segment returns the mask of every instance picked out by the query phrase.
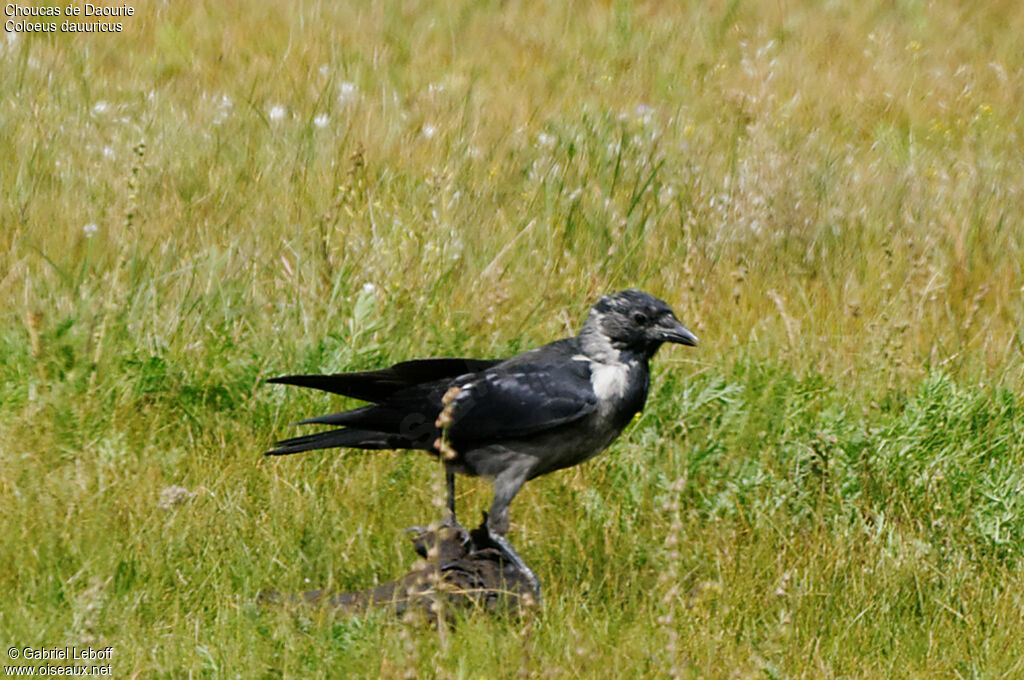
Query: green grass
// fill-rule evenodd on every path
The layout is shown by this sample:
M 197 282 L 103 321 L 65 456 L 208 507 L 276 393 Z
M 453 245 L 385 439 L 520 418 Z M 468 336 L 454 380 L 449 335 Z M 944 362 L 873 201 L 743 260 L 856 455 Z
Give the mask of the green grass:
M 229 11 L 216 3 L 139 4 L 119 35 L 0 36 L 0 544 L 0 647 L 112 646 L 114 677 L 352 677 L 1011 678 L 1024 675 L 1024 395 L 1024 164 L 1021 160 L 1024 7 L 1017 3 L 608 2 L 268 3 Z M 598 295 L 634 285 L 666 298 L 703 341 L 699 349 L 665 348 L 657 359 L 649 406 L 611 450 L 588 464 L 532 482 L 513 503 L 511 539 L 544 581 L 545 608 L 526 620 L 468 613 L 443 631 L 374 613 L 360 617 L 257 606 L 259 590 L 362 589 L 405 572 L 413 560 L 402 529 L 437 517 L 438 466 L 424 455 L 327 452 L 266 461 L 258 455 L 294 421 L 345 402 L 262 384 L 271 374 L 359 369 L 424 355 L 505 356 L 575 331 Z M 468 522 L 490 501 L 486 483 L 462 482 L 458 506 Z M 160 504 L 170 486 L 188 490 L 180 504 Z

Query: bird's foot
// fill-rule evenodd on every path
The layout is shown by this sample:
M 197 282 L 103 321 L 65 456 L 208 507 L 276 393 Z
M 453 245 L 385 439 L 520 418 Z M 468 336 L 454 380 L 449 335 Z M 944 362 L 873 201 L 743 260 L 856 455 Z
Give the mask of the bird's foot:
M 539 579 L 533 571 L 518 554 L 506 537 L 500 534 L 490 531 L 487 525 L 486 513 L 482 525 L 470 533 L 474 549 L 478 550 L 489 547 L 496 549 L 504 560 L 515 569 L 521 579 L 527 586 L 538 607 L 541 603 L 541 584 Z
M 539 606 L 541 602 L 541 585 L 539 579 L 532 570 L 518 554 L 507 539 L 503 536 L 495 534 L 491 534 L 489 538 L 498 548 L 501 552 L 522 576 L 536 600 L 536 604 Z
M 440 521 L 427 526 L 411 526 L 405 530 L 413 542 L 415 551 L 422 557 L 428 559 L 440 559 L 442 571 L 447 564 L 467 554 L 471 548 L 470 532 L 459 523 L 454 516 L 448 516 Z

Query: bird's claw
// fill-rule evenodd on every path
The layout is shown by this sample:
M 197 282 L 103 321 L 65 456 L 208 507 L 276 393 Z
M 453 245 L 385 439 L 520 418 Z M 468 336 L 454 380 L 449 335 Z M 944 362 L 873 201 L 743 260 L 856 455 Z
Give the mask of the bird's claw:
M 504 536 L 491 534 L 490 539 L 498 548 L 502 554 L 522 576 L 526 582 L 538 605 L 541 603 L 541 587 L 540 580 L 532 570 L 518 554 Z
M 406 534 L 410 536 L 416 552 L 425 558 L 435 558 L 443 555 L 446 561 L 453 558 L 461 557 L 471 550 L 471 543 L 470 532 L 466 529 L 453 517 L 447 517 L 441 521 L 425 526 L 416 525 L 405 529 Z
M 528 587 L 537 605 L 541 605 L 541 584 L 539 579 L 533 571 L 518 554 L 506 537 L 489 529 L 487 521 L 487 514 L 484 512 L 484 520 L 480 526 L 471 533 L 471 538 L 474 548 L 478 550 L 490 547 L 497 550 L 505 562 L 515 569 Z

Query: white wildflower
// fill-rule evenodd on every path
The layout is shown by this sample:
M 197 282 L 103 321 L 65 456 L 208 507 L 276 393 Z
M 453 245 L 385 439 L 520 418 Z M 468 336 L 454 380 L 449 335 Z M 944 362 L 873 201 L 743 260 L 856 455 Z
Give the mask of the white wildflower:
M 348 81 L 344 81 L 338 84 L 338 94 L 337 99 L 340 104 L 345 105 L 355 102 L 358 98 L 358 90 L 355 83 Z
M 229 96 L 221 94 L 218 98 L 215 98 L 216 113 L 213 122 L 218 125 L 224 122 L 230 114 L 233 107 L 233 102 Z
M 287 112 L 284 106 L 278 105 L 274 105 L 269 109 L 268 116 L 270 120 L 276 122 L 281 120 L 285 117 Z
M 159 495 L 158 507 L 162 509 L 167 510 L 184 503 L 199 495 L 194 491 L 190 491 L 183 486 L 173 485 L 162 489 Z

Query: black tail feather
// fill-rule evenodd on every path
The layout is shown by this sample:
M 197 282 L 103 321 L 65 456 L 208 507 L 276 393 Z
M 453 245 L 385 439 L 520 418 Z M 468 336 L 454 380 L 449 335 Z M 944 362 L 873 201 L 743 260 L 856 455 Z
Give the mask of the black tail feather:
M 296 425 L 321 424 L 332 425 L 368 426 L 372 424 L 368 422 L 361 422 L 361 417 L 380 407 L 372 406 L 367 406 L 351 410 L 324 415 L 306 419 L 297 422 Z
M 343 395 L 370 402 L 379 402 L 408 387 L 453 378 L 468 373 L 478 372 L 496 364 L 502 360 L 486 360 L 463 358 L 432 358 L 401 362 L 388 368 L 378 370 L 324 375 L 296 375 L 271 378 L 266 382 L 300 386 Z
M 416 448 L 416 443 L 402 436 L 388 433 L 357 429 L 346 428 L 302 436 L 284 440 L 275 443 L 275 447 L 264 455 L 287 455 L 311 450 L 335 448 L 388 449 Z
M 437 436 L 436 419 L 443 407 L 440 394 L 431 395 L 427 394 L 414 407 L 408 408 L 401 404 L 394 406 L 389 403 L 365 406 L 352 410 L 305 419 L 296 424 L 303 425 L 312 424 L 341 425 L 360 430 L 391 433 L 405 437 L 424 437 L 430 435 Z

